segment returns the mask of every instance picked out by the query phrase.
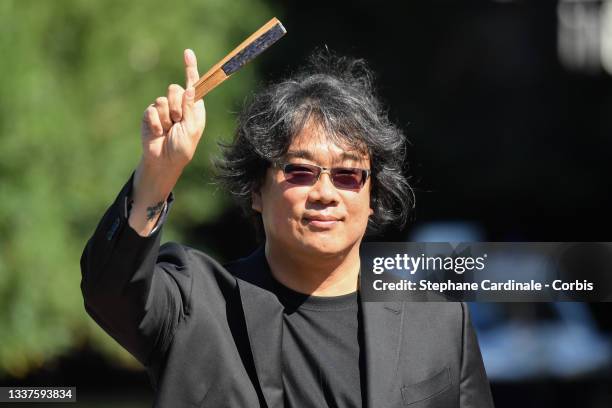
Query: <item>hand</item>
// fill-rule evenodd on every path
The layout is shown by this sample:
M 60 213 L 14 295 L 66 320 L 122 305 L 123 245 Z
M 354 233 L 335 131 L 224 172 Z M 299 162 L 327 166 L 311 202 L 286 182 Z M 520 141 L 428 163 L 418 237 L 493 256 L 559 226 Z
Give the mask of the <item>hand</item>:
M 192 50 L 186 49 L 184 53 L 184 60 L 186 75 L 186 90 L 176 84 L 169 85 L 167 97 L 159 97 L 145 110 L 142 122 L 141 137 L 143 152 L 142 164 L 150 168 L 156 168 L 165 172 L 178 173 L 192 160 L 197 146 L 204 130 L 206 117 L 203 99 L 194 102 L 195 91 L 193 87 L 199 78 L 196 57 Z

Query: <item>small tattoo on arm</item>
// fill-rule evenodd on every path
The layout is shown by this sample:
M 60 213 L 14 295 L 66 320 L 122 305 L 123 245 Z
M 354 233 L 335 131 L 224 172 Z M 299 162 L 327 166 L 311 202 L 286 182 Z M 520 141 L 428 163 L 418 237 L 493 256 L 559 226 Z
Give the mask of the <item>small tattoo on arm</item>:
M 149 207 L 147 207 L 147 221 L 150 221 L 154 219 L 156 215 L 160 213 L 163 207 L 165 201 L 161 201 L 159 202 L 153 206 Z

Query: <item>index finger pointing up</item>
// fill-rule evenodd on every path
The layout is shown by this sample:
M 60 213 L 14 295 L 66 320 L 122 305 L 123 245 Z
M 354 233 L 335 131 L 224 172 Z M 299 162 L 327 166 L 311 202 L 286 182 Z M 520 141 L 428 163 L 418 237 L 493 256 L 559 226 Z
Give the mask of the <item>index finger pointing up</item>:
M 200 78 L 198 73 L 197 66 L 197 60 L 194 52 L 190 49 L 186 49 L 184 52 L 184 58 L 186 77 L 186 88 L 192 87 Z

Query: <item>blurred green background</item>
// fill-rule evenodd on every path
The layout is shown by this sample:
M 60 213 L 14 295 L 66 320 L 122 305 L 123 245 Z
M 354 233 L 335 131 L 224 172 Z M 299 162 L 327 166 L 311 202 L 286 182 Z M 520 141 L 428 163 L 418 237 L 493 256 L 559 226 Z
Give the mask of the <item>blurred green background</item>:
M 80 279 L 79 259 L 84 246 L 104 211 L 130 176 L 140 157 L 140 122 L 143 110 L 172 83 L 184 84 L 183 49 L 192 47 L 198 57 L 201 74 L 275 14 L 269 7 L 259 0 L 218 0 L 175 2 L 155 0 L 133 2 L 76 0 L 1 0 L 0 7 L 1 98 L 0 106 L 0 378 L 22 378 L 58 356 L 86 347 L 101 353 L 112 361 L 130 367 L 138 367 L 137 363 L 86 315 L 79 287 Z M 232 138 L 236 112 L 256 82 L 256 62 L 242 70 L 207 97 L 207 130 L 194 161 L 188 168 L 176 190 L 182 205 L 173 207 L 171 224 L 165 229 L 164 240 L 182 240 L 188 225 L 202 223 L 219 214 L 228 200 L 210 182 L 210 156 L 217 152 L 216 141 Z

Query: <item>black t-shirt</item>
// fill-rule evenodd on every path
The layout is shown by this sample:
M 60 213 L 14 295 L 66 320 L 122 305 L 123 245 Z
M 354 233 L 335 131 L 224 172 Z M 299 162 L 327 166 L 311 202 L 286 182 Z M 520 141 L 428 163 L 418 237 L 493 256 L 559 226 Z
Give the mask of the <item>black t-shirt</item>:
M 274 290 L 284 307 L 282 345 L 282 378 L 284 390 L 284 407 L 289 408 L 316 408 L 333 407 L 362 408 L 363 372 L 362 341 L 358 292 L 332 297 L 309 296 L 292 290 L 273 279 Z

